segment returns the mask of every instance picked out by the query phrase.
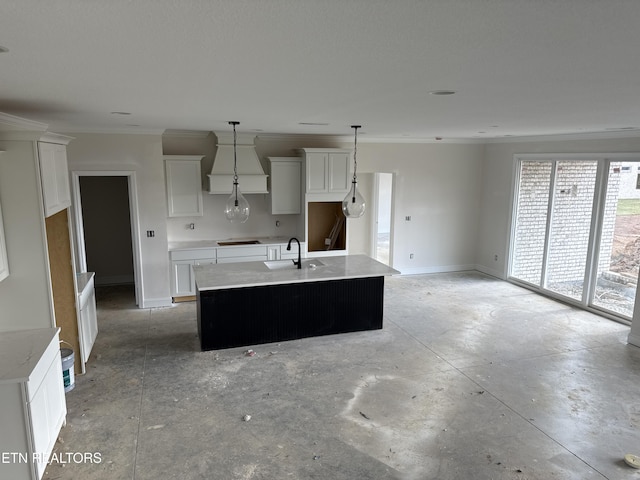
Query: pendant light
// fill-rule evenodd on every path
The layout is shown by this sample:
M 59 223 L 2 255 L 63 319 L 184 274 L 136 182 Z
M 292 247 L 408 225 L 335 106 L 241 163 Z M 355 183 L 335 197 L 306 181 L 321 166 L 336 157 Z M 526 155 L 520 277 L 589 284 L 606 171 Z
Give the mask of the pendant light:
M 228 221 L 232 223 L 244 223 L 248 220 L 250 212 L 250 207 L 248 202 L 246 199 L 241 193 L 238 186 L 237 164 L 236 143 L 236 126 L 240 123 L 236 121 L 230 121 L 229 124 L 233 126 L 234 166 L 233 186 L 232 191 L 225 205 L 225 215 Z
M 351 128 L 355 129 L 354 144 L 354 170 L 352 184 L 350 191 L 342 202 L 342 209 L 345 216 L 349 218 L 357 218 L 362 216 L 365 211 L 365 203 L 364 199 L 357 189 L 357 132 L 361 125 L 352 125 Z

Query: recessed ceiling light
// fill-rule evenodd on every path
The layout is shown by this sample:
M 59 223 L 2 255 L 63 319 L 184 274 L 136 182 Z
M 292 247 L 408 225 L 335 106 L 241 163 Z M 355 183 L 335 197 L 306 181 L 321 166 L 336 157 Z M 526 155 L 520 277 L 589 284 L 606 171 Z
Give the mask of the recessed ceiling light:
M 433 90 L 435 91 L 430 91 L 429 94 L 439 96 L 445 96 L 454 95 L 456 92 L 452 90 Z
M 9 49 L 5 47 L 1 46 L 0 47 L 0 53 L 4 53 L 9 52 Z
M 131 115 L 131 113 L 130 112 L 118 111 L 111 111 L 113 112 L 109 112 L 113 115 Z

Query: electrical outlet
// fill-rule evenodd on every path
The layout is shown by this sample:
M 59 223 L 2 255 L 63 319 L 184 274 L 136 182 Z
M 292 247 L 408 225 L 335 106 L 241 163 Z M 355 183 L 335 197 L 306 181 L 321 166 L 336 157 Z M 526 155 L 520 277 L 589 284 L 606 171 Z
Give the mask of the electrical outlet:
M 155 237 L 155 231 L 153 230 L 147 230 L 147 237 L 152 238 L 150 237 Z
M 412 259 L 414 258 L 414 254 L 412 253 L 410 253 L 409 258 Z
M 498 256 L 497 253 L 494 257 L 494 261 L 498 261 Z
M 405 221 L 411 221 L 411 216 L 405 216 Z

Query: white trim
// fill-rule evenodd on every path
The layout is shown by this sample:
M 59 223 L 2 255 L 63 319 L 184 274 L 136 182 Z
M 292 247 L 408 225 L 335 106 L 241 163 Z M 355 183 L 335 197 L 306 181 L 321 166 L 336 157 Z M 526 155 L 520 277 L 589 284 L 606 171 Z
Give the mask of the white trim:
M 42 132 L 47 130 L 48 124 L 31 120 L 16 116 L 1 112 L 0 113 L 0 130 L 7 131 L 7 130 L 12 131 L 38 131 Z
M 412 267 L 408 268 L 392 267 L 400 271 L 402 275 L 430 274 L 439 273 L 445 273 L 465 271 L 471 271 L 476 270 L 476 264 L 468 264 L 466 265 L 449 265 L 429 267 Z
M 627 339 L 628 343 L 637 347 L 640 347 L 640 336 L 634 335 L 630 332 Z
M 135 291 L 136 303 L 141 307 L 145 304 L 144 295 L 144 283 L 141 256 L 140 228 L 136 172 L 127 170 L 115 170 L 111 171 L 107 170 L 75 170 L 71 172 L 72 176 L 72 183 L 71 181 L 74 212 L 74 223 L 78 249 L 78 263 L 79 271 L 83 272 L 87 272 L 86 258 L 86 254 L 82 216 L 80 188 L 80 176 L 123 176 L 128 177 L 128 186 L 132 244 Z
M 502 280 L 506 280 L 506 275 L 502 272 L 496 269 L 489 268 L 483 265 L 476 265 L 474 269 L 480 272 Z
M 561 160 L 565 161 L 570 160 L 580 161 L 581 160 L 595 160 L 636 161 L 640 160 L 640 152 L 619 152 L 617 153 L 520 153 L 514 155 L 514 160 L 518 161 L 523 160 L 539 160 L 546 161 Z
M 112 135 L 162 135 L 165 129 L 159 128 L 125 127 L 109 128 L 98 128 L 100 127 L 93 128 L 71 127 L 55 127 L 55 130 L 59 132 L 91 134 Z
M 144 299 L 142 303 L 138 306 L 141 308 L 160 308 L 173 306 L 172 297 L 167 297 L 147 299 Z

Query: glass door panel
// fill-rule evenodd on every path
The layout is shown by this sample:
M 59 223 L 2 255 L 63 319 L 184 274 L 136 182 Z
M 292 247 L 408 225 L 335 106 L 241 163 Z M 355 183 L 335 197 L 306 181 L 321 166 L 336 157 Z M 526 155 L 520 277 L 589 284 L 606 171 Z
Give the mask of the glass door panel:
M 584 290 L 584 284 L 590 239 L 590 235 L 597 170 L 597 161 L 557 161 L 556 166 L 551 219 L 549 230 L 549 240 L 544 283 L 545 288 L 555 293 L 582 301 Z
M 600 308 L 631 319 L 635 300 L 639 272 L 640 252 L 640 161 L 635 162 L 610 162 L 607 181 L 606 194 L 598 255 L 596 280 L 592 304 Z
M 527 161 L 521 162 L 518 189 L 510 275 L 519 280 L 539 286 L 542 280 L 543 263 L 547 224 L 547 215 L 549 203 L 549 193 L 551 181 L 552 161 Z

